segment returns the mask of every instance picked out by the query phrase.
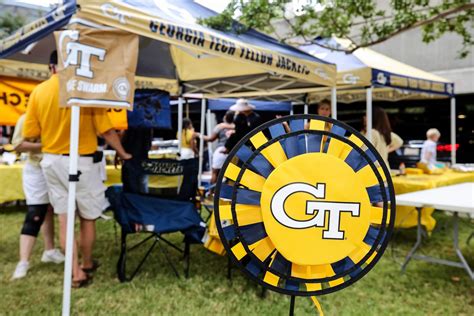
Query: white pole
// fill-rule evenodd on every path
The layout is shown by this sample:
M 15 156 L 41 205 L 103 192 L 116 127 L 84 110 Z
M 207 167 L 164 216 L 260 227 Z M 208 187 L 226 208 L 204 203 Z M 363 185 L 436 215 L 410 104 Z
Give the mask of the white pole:
M 178 144 L 178 152 L 180 155 L 181 151 L 182 141 L 183 121 L 183 105 L 184 99 L 181 97 L 179 97 L 178 100 Z
M 331 116 L 333 119 L 337 119 L 337 94 L 336 87 L 332 87 L 331 90 Z
M 290 115 L 293 115 L 294 113 L 294 106 L 293 101 L 291 104 Z
M 370 141 L 372 141 L 372 92 L 373 88 L 369 86 L 366 90 L 366 138 Z
M 451 97 L 450 112 L 450 118 L 451 122 L 450 124 L 451 152 L 451 164 L 455 164 L 456 162 L 456 147 L 455 149 L 456 141 L 456 102 L 455 97 Z
M 211 112 L 209 108 L 207 111 L 206 125 L 207 129 L 207 134 L 210 135 L 211 135 L 212 131 L 212 129 Z M 208 146 L 208 147 L 209 165 L 212 166 L 212 157 L 213 153 L 212 150 L 212 146 Z
M 203 98 L 201 101 L 201 111 L 200 130 L 200 134 L 199 155 L 198 184 L 201 185 L 202 183 L 202 170 L 203 158 L 204 142 L 203 137 L 205 129 L 206 101 L 207 100 Z
M 74 237 L 76 198 L 76 186 L 77 182 L 73 179 L 69 179 L 68 199 L 67 210 L 67 222 L 66 245 L 66 253 L 64 269 L 63 294 L 62 315 L 66 316 L 70 315 L 71 291 L 72 269 Z M 80 106 L 72 106 L 71 111 L 70 147 L 69 156 L 69 175 L 78 175 L 78 158 L 79 136 Z

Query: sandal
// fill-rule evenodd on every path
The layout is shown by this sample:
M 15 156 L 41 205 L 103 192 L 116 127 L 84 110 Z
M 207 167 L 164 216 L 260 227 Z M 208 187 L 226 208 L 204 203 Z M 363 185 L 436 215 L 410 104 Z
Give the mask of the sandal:
M 98 260 L 94 260 L 93 259 L 92 264 L 93 262 L 92 267 L 88 268 L 82 268 L 82 269 L 85 273 L 90 274 L 94 273 L 100 266 L 101 265 L 99 261 Z
M 93 277 L 87 274 L 86 273 L 87 277 L 86 278 L 81 280 L 75 281 L 73 280 L 71 284 L 71 287 L 76 289 L 81 288 L 87 287 L 88 286 L 92 283 Z

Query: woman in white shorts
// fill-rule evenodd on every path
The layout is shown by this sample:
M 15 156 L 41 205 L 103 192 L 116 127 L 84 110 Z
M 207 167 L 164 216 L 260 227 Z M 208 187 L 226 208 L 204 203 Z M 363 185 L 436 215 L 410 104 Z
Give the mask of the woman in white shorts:
M 27 275 L 31 253 L 40 229 L 43 225 L 44 250 L 41 261 L 46 262 L 62 263 L 64 260 L 64 256 L 59 250 L 54 248 L 54 229 L 53 212 L 49 205 L 48 188 L 41 168 L 39 164 L 42 157 L 40 153 L 41 149 L 41 144 L 37 142 L 25 141 L 22 137 L 22 129 L 25 117 L 23 114 L 19 119 L 16 125 L 12 140 L 12 144 L 17 152 L 28 152 L 28 158 L 23 169 L 23 188 L 26 199 L 27 211 L 20 235 L 20 260 L 13 274 L 12 279 L 20 279 Z
M 212 158 L 212 172 L 211 183 L 215 183 L 220 170 L 222 167 L 227 157 L 224 146 L 226 142 L 229 137 L 234 131 L 234 126 L 233 122 L 235 113 L 232 111 L 227 111 L 224 117 L 223 122 L 217 125 L 211 135 L 203 137 L 205 141 L 212 142 L 218 139 L 217 146 L 214 152 Z

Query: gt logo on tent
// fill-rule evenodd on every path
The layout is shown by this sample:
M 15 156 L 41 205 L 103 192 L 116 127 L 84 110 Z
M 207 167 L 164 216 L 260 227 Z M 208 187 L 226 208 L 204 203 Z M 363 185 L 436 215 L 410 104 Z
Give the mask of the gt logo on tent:
M 304 229 L 312 227 L 325 227 L 326 213 L 328 217 L 328 229 L 322 231 L 322 239 L 344 239 L 344 232 L 340 228 L 340 218 L 342 212 L 349 212 L 351 216 L 358 217 L 360 212 L 360 203 L 337 202 L 317 201 L 306 201 L 305 215 L 312 215 L 317 214 L 312 219 L 306 220 L 297 220 L 288 215 L 285 209 L 285 201 L 293 194 L 300 192 L 308 193 L 316 199 L 325 199 L 326 185 L 321 183 L 316 184 L 316 186 L 312 186 L 306 183 L 291 183 L 279 189 L 274 195 L 271 200 L 271 212 L 275 219 L 281 224 L 287 227 L 297 229 Z

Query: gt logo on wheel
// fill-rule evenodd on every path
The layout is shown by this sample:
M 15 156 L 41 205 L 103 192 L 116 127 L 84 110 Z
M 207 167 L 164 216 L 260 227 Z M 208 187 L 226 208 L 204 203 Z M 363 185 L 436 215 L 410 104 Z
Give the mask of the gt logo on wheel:
M 335 202 L 319 201 L 307 201 L 305 212 L 306 215 L 312 215 L 317 214 L 312 219 L 306 220 L 297 220 L 289 216 L 285 210 L 285 201 L 293 194 L 299 192 L 304 192 L 309 194 L 318 199 L 324 199 L 326 188 L 325 184 L 318 183 L 314 187 L 305 183 L 291 183 L 281 188 L 276 192 L 271 201 L 271 212 L 275 219 L 281 224 L 289 228 L 302 229 L 313 227 L 325 227 L 326 217 L 328 213 L 328 229 L 323 231 L 322 239 L 344 239 L 344 231 L 340 231 L 340 220 L 342 212 L 348 212 L 355 217 L 359 216 L 360 208 L 360 203 Z

